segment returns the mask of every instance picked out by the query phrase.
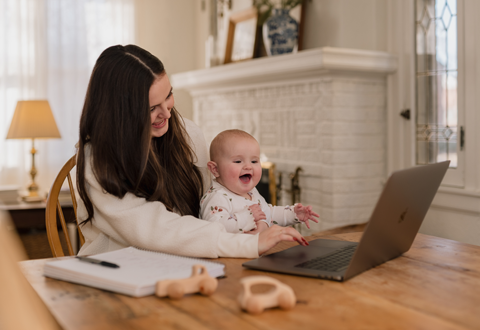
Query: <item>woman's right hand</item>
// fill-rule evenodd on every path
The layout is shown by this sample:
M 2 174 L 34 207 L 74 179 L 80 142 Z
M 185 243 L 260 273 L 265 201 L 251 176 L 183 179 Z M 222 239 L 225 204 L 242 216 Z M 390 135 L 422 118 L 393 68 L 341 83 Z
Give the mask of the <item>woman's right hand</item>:
M 298 231 L 291 227 L 283 227 L 276 225 L 274 225 L 259 234 L 258 249 L 259 255 L 263 254 L 280 242 L 283 241 L 288 241 L 292 242 L 295 241 L 304 246 L 310 245 L 308 243 Z

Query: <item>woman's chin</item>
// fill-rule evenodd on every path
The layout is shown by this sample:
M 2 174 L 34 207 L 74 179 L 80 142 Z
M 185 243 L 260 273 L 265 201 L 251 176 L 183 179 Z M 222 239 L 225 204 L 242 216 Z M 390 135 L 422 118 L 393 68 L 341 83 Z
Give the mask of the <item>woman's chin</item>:
M 152 138 L 157 138 L 163 136 L 168 130 L 168 123 L 163 127 L 158 129 L 152 128 Z

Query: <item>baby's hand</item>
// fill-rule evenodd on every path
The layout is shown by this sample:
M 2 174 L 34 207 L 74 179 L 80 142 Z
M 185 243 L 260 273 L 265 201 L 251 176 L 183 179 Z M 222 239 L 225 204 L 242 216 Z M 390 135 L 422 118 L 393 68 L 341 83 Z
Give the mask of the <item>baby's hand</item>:
M 268 229 L 269 228 L 267 224 L 263 221 L 258 221 L 256 222 L 257 228 L 247 232 L 245 233 L 250 234 L 256 235 L 254 234 L 260 233 Z
M 251 212 L 253 216 L 255 221 L 261 220 L 265 220 L 266 218 L 266 216 L 259 205 L 257 204 L 252 204 L 254 205 L 250 205 L 248 208 Z
M 313 221 L 317 223 L 318 223 L 318 220 L 313 217 L 319 217 L 319 215 L 312 211 L 312 207 L 310 206 L 304 206 L 300 203 L 299 203 L 295 205 L 294 210 L 295 213 L 299 221 L 304 222 L 309 229 L 310 229 L 309 220 Z

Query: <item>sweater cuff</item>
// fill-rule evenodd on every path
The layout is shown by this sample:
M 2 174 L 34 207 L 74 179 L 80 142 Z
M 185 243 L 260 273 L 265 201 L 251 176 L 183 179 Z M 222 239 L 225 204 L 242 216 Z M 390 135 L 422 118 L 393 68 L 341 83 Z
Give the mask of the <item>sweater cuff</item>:
M 258 249 L 258 243 L 259 235 L 245 234 L 235 234 L 224 232 L 220 232 L 218 239 L 217 250 L 217 254 L 219 257 L 242 258 L 259 258 Z
M 271 226 L 269 222 L 266 220 L 258 220 L 264 222 L 267 224 L 268 228 L 269 227 Z

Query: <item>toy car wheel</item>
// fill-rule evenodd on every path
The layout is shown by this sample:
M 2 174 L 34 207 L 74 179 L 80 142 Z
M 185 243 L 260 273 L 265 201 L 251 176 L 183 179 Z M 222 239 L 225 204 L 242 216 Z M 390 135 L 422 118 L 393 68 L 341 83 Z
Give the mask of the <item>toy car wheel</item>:
M 214 279 L 205 279 L 200 282 L 200 290 L 199 290 L 202 295 L 210 295 L 214 293 L 217 287 L 218 282 Z
M 173 299 L 178 299 L 182 298 L 184 294 L 184 290 L 182 285 L 178 283 L 173 283 L 169 285 L 167 289 L 168 296 Z
M 252 297 L 253 298 L 248 299 L 247 303 L 246 304 L 246 309 L 249 313 L 254 314 L 259 314 L 263 312 L 264 308 L 260 302 L 260 301 Z
M 281 293 L 278 298 L 279 307 L 282 309 L 286 310 L 291 309 L 294 307 L 295 303 L 291 296 L 284 292 L 285 293 Z

